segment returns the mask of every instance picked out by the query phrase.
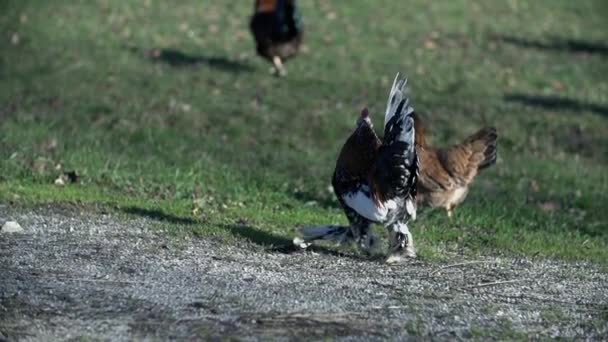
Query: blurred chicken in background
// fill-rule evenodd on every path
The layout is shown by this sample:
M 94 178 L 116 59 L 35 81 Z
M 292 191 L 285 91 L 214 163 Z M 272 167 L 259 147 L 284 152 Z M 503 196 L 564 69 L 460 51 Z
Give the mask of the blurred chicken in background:
M 284 65 L 284 61 L 293 56 L 298 52 L 303 36 L 302 20 L 297 7 L 296 0 L 256 0 L 254 11 L 250 24 L 250 29 L 255 40 L 258 54 L 273 64 L 272 72 L 280 76 L 285 76 L 287 72 Z
M 434 208 L 439 207 L 444 208 L 447 212 L 448 217 L 451 217 L 456 206 L 463 202 L 467 195 L 469 186 L 480 171 L 494 164 L 497 157 L 497 130 L 493 127 L 485 127 L 467 138 L 462 143 L 446 148 L 435 148 L 428 145 L 426 138 L 426 128 L 420 117 L 415 113 L 414 118 L 416 134 L 416 148 L 420 164 L 420 176 L 418 181 L 417 202 Z

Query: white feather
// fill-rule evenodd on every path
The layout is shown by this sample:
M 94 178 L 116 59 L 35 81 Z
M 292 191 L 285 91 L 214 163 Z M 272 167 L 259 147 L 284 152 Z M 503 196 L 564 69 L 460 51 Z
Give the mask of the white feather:
M 297 247 L 304 249 L 308 248 L 312 243 L 310 242 L 308 242 L 301 238 L 297 237 L 296 236 L 293 240 L 293 244 Z
M 394 225 L 393 226 L 393 230 L 398 233 L 405 234 L 409 234 L 409 229 L 406 223 L 400 222 Z
M 405 99 L 406 103 L 403 109 L 406 111 L 406 115 L 413 111 L 413 108 L 409 104 L 409 100 L 406 93 L 407 78 L 399 79 L 400 74 L 398 72 L 395 78 L 389 95 L 385 112 L 384 128 L 390 120 L 395 114 L 400 102 Z
M 371 199 L 369 195 L 362 191 L 358 191 L 345 194 L 342 197 L 345 203 L 363 217 L 375 222 L 382 222 L 386 219 L 389 209 L 393 209 L 396 208 L 396 203 L 391 200 L 388 201 L 379 206 Z
M 414 203 L 412 199 L 411 198 L 407 198 L 406 201 L 406 210 L 412 219 L 412 220 L 416 220 L 416 208 Z
M 304 248 L 308 247 L 310 245 L 310 241 L 322 239 L 329 240 L 333 240 L 339 243 L 346 243 L 349 239 L 349 226 L 324 225 L 322 226 L 314 226 L 304 227 L 300 229 L 301 235 L 302 233 L 302 238 L 295 238 L 293 241 L 294 245 Z

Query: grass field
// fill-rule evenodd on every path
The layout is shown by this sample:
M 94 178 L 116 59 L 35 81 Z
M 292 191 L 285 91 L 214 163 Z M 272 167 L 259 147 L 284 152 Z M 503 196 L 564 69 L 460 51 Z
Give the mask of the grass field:
M 522 254 L 608 262 L 608 80 L 608 28 L 605 21 L 608 5 L 603 1 L 406 1 L 300 1 L 307 30 L 305 51 L 287 65 L 290 74 L 284 80 L 270 76 L 267 64 L 257 57 L 247 28 L 251 5 L 246 1 L 134 1 L 116 0 L 44 1 L 0 1 L 0 202 L 16 206 L 75 205 L 85 211 L 107 211 L 158 218 L 159 228 L 180 234 L 249 239 L 262 245 L 287 243 L 300 225 L 347 222 L 328 188 L 338 149 L 348 135 L 362 106 L 369 106 L 378 127 L 390 84 L 397 70 L 409 76 L 414 107 L 429 121 L 436 144 L 454 143 L 483 125 L 496 125 L 499 133 L 499 162 L 480 177 L 453 220 L 448 220 L 443 211 L 423 211 L 412 229 L 422 258 L 438 258 L 455 253 Z M 64 171 L 77 171 L 79 181 L 60 187 L 52 183 Z

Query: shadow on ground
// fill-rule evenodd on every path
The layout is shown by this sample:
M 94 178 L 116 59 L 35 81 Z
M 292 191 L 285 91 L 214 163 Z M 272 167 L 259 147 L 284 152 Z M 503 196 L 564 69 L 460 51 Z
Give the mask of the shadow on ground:
M 250 72 L 254 70 L 251 66 L 222 56 L 207 56 L 200 54 L 196 55 L 192 55 L 176 49 L 164 48 L 143 49 L 135 47 L 128 47 L 128 50 L 152 61 L 163 63 L 176 68 L 205 66 L 227 72 Z
M 228 224 L 221 227 L 226 229 L 234 235 L 238 237 L 246 239 L 250 242 L 265 248 L 271 251 L 288 254 L 296 252 L 303 251 L 301 248 L 295 246 L 291 238 L 287 238 L 279 235 L 264 231 L 247 224 Z M 350 253 L 344 253 L 325 247 L 316 245 L 312 245 L 306 250 L 322 254 L 348 258 L 360 261 L 368 261 L 375 260 L 375 258 L 362 256 Z
M 588 103 L 563 97 L 555 96 L 534 95 L 520 94 L 508 94 L 504 96 L 504 100 L 508 102 L 515 102 L 529 106 L 540 107 L 544 109 L 557 110 L 590 111 L 601 115 L 608 116 L 608 107 L 591 103 Z
M 608 45 L 597 42 L 590 42 L 581 40 L 558 38 L 560 37 L 552 37 L 547 41 L 534 40 L 512 36 L 497 35 L 492 37 L 499 41 L 520 47 L 527 48 L 532 48 L 542 50 L 567 52 L 576 53 L 582 53 L 604 55 L 604 56 L 608 55 Z

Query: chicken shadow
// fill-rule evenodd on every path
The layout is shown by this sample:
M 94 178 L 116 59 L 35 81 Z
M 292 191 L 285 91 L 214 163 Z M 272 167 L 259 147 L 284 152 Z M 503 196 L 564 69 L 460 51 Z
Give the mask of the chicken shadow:
M 556 51 L 561 51 L 575 53 L 582 53 L 604 55 L 608 55 L 608 45 L 597 42 L 591 42 L 580 40 L 559 38 L 557 37 L 553 37 L 547 42 L 511 36 L 497 35 L 492 37 L 496 40 L 509 44 L 525 48 L 532 48 L 541 50 Z
M 231 60 L 225 57 L 217 56 L 192 55 L 176 49 L 163 48 L 143 49 L 135 47 L 127 47 L 127 49 L 134 53 L 138 54 L 151 61 L 165 64 L 175 68 L 207 66 L 218 70 L 235 73 L 242 72 L 250 72 L 254 70 L 251 66 L 237 61 Z
M 119 210 L 125 213 L 159 221 L 164 222 L 175 224 L 188 225 L 193 225 L 201 223 L 192 218 L 182 217 L 166 213 L 158 209 L 149 209 L 132 206 L 130 207 L 120 208 Z
M 270 251 L 286 254 L 289 254 L 303 251 L 302 249 L 294 245 L 292 239 L 287 238 L 282 236 L 264 231 L 247 224 L 227 224 L 222 226 L 225 229 L 235 236 L 245 239 Z M 315 252 L 321 254 L 329 255 L 339 257 L 344 257 L 354 259 L 360 261 L 372 261 L 375 259 L 350 253 L 343 253 L 323 246 L 311 245 L 306 250 Z
M 563 97 L 555 96 L 534 95 L 518 94 L 506 94 L 503 99 L 508 102 L 516 102 L 524 105 L 536 107 L 541 107 L 545 109 L 556 110 L 590 111 L 601 115 L 608 116 L 608 107 L 596 104 L 583 102 Z

